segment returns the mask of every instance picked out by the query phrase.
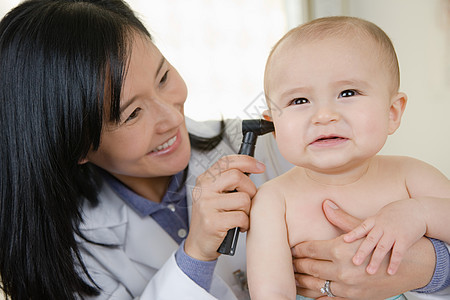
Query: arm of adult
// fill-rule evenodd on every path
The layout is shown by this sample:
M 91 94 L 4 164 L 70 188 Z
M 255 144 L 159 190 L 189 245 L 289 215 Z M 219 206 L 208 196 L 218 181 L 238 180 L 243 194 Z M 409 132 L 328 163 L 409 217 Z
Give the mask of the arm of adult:
M 347 299 L 375 299 L 386 298 L 427 285 L 432 277 L 435 269 L 436 261 L 433 245 L 428 238 L 422 238 L 408 250 L 398 271 L 394 276 L 380 270 L 386 270 L 389 262 L 386 257 L 379 272 L 371 276 L 365 271 L 367 262 L 359 266 L 353 264 L 352 259 L 362 240 L 351 243 L 346 243 L 341 236 L 327 241 L 313 241 L 301 243 L 293 248 L 294 264 L 299 294 L 310 297 L 321 297 L 320 288 L 324 286 L 325 279 L 331 281 L 330 288 L 334 295 Z M 330 201 L 325 201 L 323 207 L 324 212 L 328 220 L 334 225 L 347 232 L 359 225 L 362 221 L 347 214 Z
M 220 254 L 216 252 L 229 228 L 239 227 L 243 230 L 247 230 L 249 225 L 250 200 L 256 192 L 256 188 L 250 179 L 244 173 L 259 173 L 264 171 L 264 166 L 252 157 L 239 155 L 232 155 L 220 159 L 201 175 L 197 179 L 193 197 L 191 222 L 189 234 L 184 244 L 184 252 L 194 259 L 201 261 L 214 261 Z M 89 243 L 84 243 L 80 248 L 83 260 L 95 283 L 102 289 L 100 295 L 93 299 L 150 299 L 154 300 L 165 299 L 203 299 L 207 300 L 218 299 L 235 300 L 236 298 L 224 282 L 216 276 L 212 278 L 211 288 L 207 290 L 198 284 L 180 268 L 173 253 L 166 261 L 161 261 L 159 269 L 145 268 L 141 261 L 136 262 L 133 258 L 128 256 L 125 247 L 105 247 Z M 141 250 L 152 253 L 147 259 L 150 264 L 159 264 L 154 256 L 161 256 L 168 248 L 158 246 L 152 247 Z M 105 240 L 105 244 L 117 244 L 117 230 L 98 229 L 95 233 L 105 238 L 110 235 L 111 240 Z M 167 235 L 159 229 L 160 234 L 156 236 L 153 232 L 150 237 L 156 246 Z M 140 224 L 133 229 L 144 232 L 139 237 L 145 236 L 150 234 L 147 227 L 143 226 L 141 222 L 135 221 Z M 238 190 L 233 193 L 227 193 L 234 190 Z

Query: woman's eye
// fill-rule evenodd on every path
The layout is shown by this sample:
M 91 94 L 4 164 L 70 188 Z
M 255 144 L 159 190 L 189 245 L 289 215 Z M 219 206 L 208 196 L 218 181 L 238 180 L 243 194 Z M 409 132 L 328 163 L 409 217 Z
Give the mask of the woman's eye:
M 159 85 L 162 85 L 167 81 L 168 77 L 169 70 L 167 70 L 162 77 L 160 81 Z
M 350 97 L 357 95 L 359 93 L 355 90 L 345 90 L 343 91 L 339 94 L 339 98 Z
M 125 121 L 125 123 L 126 123 L 134 119 L 138 116 L 139 112 L 142 109 L 140 108 L 136 108 Z
M 309 103 L 309 100 L 305 98 L 297 98 L 293 99 L 290 103 L 292 105 L 299 105 Z

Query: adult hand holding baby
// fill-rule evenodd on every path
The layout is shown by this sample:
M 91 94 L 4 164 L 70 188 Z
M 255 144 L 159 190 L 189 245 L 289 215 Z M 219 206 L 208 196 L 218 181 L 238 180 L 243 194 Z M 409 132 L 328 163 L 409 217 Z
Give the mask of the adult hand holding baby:
M 361 239 L 351 243 L 344 242 L 343 235 L 331 240 L 317 241 L 309 241 L 301 243 L 292 248 L 292 252 L 294 259 L 295 274 L 298 294 L 309 297 L 319 297 L 323 295 L 320 290 L 324 285 L 325 279 L 330 281 L 329 289 L 337 297 L 333 299 L 380 299 L 425 286 L 432 277 L 435 265 L 434 250 L 431 242 L 425 238 L 420 239 L 416 244 L 407 251 L 398 272 L 394 275 L 390 275 L 386 272 L 390 257 L 385 257 L 377 274 L 370 275 L 365 271 L 370 257 L 362 264 L 357 266 L 351 261 L 362 241 Z M 348 214 L 329 200 L 325 200 L 323 204 L 323 211 L 330 223 L 347 233 L 359 225 L 362 221 Z

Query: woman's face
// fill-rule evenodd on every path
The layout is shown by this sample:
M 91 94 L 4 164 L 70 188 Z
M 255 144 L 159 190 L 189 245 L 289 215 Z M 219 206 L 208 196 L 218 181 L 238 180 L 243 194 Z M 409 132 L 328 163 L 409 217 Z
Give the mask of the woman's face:
M 184 118 L 184 105 L 187 95 L 187 88 L 182 78 L 164 57 L 154 44 L 146 37 L 136 34 L 133 42 L 131 55 L 123 87 L 120 106 L 121 114 L 120 124 L 109 123 L 104 126 L 101 137 L 100 145 L 97 151 L 89 150 L 86 160 L 106 170 L 132 188 L 134 182 L 138 182 L 145 178 L 151 178 L 169 176 L 177 173 L 187 166 L 190 156 L 190 144 Z

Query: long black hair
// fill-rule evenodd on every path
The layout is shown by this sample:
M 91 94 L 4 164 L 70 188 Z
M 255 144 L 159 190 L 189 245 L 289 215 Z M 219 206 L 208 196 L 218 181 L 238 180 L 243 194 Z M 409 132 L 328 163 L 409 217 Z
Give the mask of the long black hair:
M 111 121 L 118 121 L 121 90 L 131 45 L 131 32 L 137 32 L 150 38 L 150 34 L 126 4 L 120 0 L 32 0 L 24 2 L 9 12 L 0 22 L 0 126 L 1 130 L 0 151 L 1 172 L 0 179 L 1 198 L 0 203 L 0 273 L 2 288 L 11 299 L 70 299 L 99 293 L 94 282 L 82 279 L 90 277 L 79 273 L 78 264 L 86 272 L 75 241 L 74 233 L 79 233 L 78 226 L 82 220 L 80 208 L 85 198 L 95 206 L 100 183 L 93 167 L 88 164 L 80 165 L 79 161 L 84 158 L 90 149 L 96 150 L 99 146 L 105 107 L 109 109 L 107 114 Z

